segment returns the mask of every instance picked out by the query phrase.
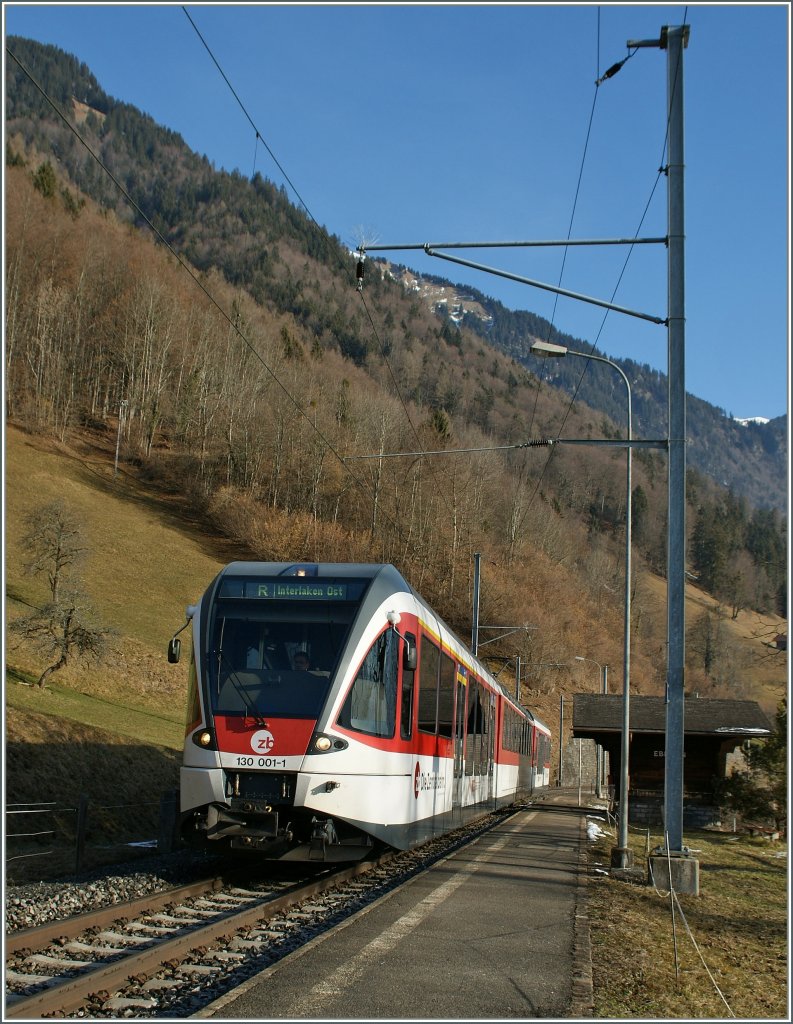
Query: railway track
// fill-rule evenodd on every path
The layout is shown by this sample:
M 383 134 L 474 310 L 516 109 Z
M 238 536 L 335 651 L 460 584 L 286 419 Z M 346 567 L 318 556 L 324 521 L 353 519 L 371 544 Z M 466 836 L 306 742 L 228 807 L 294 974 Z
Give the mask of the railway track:
M 376 860 L 361 862 L 350 867 L 277 880 L 214 876 L 117 905 L 6 935 L 6 999 L 4 1020 L 51 1017 L 110 1018 L 190 1017 L 239 984 L 331 928 L 445 856 L 457 850 L 515 812 L 515 808 L 488 816 L 407 852 L 389 851 Z
M 170 988 L 172 975 L 206 975 L 212 962 L 220 966 L 239 965 L 256 943 L 255 929 L 325 891 L 378 867 L 379 862 L 367 862 L 346 870 L 323 872 L 322 876 L 245 887 L 225 879 L 214 877 L 44 926 L 12 933 L 6 937 L 6 996 L 5 1019 L 30 1019 L 89 1010 L 158 1009 L 158 993 Z

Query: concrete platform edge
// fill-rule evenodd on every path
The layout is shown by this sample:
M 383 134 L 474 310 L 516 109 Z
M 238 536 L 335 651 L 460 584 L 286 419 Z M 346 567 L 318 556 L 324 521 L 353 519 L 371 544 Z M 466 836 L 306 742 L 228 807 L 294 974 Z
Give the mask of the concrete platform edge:
M 594 999 L 591 938 L 587 904 L 588 862 L 586 823 L 586 815 L 581 816 L 578 870 L 578 883 L 576 892 L 573 959 L 574 963 L 570 1014 L 571 1018 L 591 1018 L 594 1013 Z

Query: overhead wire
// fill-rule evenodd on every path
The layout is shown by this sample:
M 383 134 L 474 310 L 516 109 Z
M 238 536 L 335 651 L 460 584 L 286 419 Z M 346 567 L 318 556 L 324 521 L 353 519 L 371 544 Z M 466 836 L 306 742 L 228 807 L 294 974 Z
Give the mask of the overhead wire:
M 586 154 L 589 143 L 597 98 L 601 84 L 615 75 L 636 53 L 637 49 L 633 48 L 624 59 L 611 65 L 607 71 L 600 75 L 600 7 L 598 7 L 597 28 L 597 62 L 598 76 L 595 81 L 595 92 L 588 125 L 581 166 L 575 194 L 568 233 L 568 239 L 572 232 L 572 225 L 578 200 Z M 633 238 L 638 239 L 641 228 L 647 215 L 658 184 L 664 171 L 663 162 L 669 131 L 669 116 L 668 114 L 661 164 Z M 560 436 L 576 402 L 585 375 L 590 365 L 590 359 L 586 359 L 555 436 Z M 615 298 L 635 247 L 633 243 L 628 249 L 623 265 L 611 294 L 611 303 Z M 530 507 L 540 487 L 545 474 L 556 452 L 554 445 L 550 450 L 534 491 L 528 503 Z M 595 337 L 589 351 L 590 355 L 595 351 L 610 311 L 606 309 Z M 555 300 L 547 337 L 549 337 L 555 316 L 558 297 Z M 559 282 L 561 286 L 567 254 L 567 247 L 565 247 Z M 684 23 L 687 16 L 687 7 L 684 16 Z M 535 395 L 535 407 L 538 399 Z
M 654 195 L 662 174 L 666 173 L 664 162 L 670 129 L 671 107 L 671 97 L 666 120 L 666 125 L 660 166 L 643 211 L 637 228 L 634 237 L 638 238 L 642 226 L 650 208 Z M 592 109 L 585 147 L 585 154 L 589 138 L 597 93 L 603 81 L 613 77 L 638 50 L 634 49 L 627 57 L 611 66 L 605 74 L 598 77 L 595 83 L 596 91 Z M 580 375 L 573 394 L 566 410 L 556 437 L 559 438 L 576 400 L 585 374 L 591 361 L 587 359 Z M 556 445 L 552 445 L 550 449 L 534 490 L 528 502 L 525 514 L 527 514 L 533 503 L 548 469 L 555 454 Z M 636 244 L 632 244 L 629 248 L 622 268 L 619 274 L 611 295 L 612 303 L 616 295 Z M 596 336 L 590 348 L 589 355 L 594 352 L 605 325 L 610 310 L 606 309 Z M 598 70 L 600 65 L 600 8 L 598 8 L 598 22 L 597 43 L 598 53 L 597 62 Z M 672 96 L 677 87 L 679 64 L 675 71 L 672 87 Z M 577 187 L 574 208 L 577 202 L 581 176 L 579 174 L 579 182 Z M 684 27 L 687 23 L 687 7 L 685 8 L 683 20 Z M 554 303 L 554 312 L 557 307 Z M 564 269 L 564 259 L 562 269 Z
M 237 93 L 206 40 L 184 6 L 183 10 L 206 50 L 256 134 L 256 140 L 260 140 L 289 185 L 309 218 L 319 229 L 319 224 L 289 176 L 259 131 L 252 117 Z M 421 440 L 410 414 L 376 326 L 371 312 L 363 297 L 362 288 L 358 289 L 365 312 L 382 357 L 387 368 L 395 391 L 412 432 L 417 442 L 421 447 Z M 446 497 L 445 489 L 439 485 L 437 490 L 451 515 L 452 510 Z M 430 473 L 435 478 L 435 470 L 430 462 Z M 344 272 L 349 268 L 343 265 Z
M 580 165 L 567 233 L 567 240 L 571 238 L 583 177 L 584 168 L 590 140 L 599 90 L 599 80 L 596 80 Z M 528 514 L 541 487 L 546 474 L 556 453 L 555 446 L 551 446 L 527 504 L 525 514 Z M 572 396 L 556 433 L 557 438 L 560 437 L 577 397 L 588 362 L 584 366 Z M 600 62 L 600 7 L 598 7 L 596 41 L 596 69 L 599 74 Z M 554 298 L 552 313 L 545 340 L 549 340 L 557 310 L 559 295 Z M 561 287 L 567 259 L 568 247 L 565 246 L 557 285 Z M 531 430 L 539 398 L 540 389 L 538 387 L 535 397 L 534 407 L 529 426 Z
M 585 161 L 590 139 L 600 85 L 619 71 L 622 67 L 637 51 L 634 49 L 621 61 L 614 64 L 602 75 L 595 80 L 595 88 L 579 173 L 568 230 L 567 239 L 571 238 L 573 224 L 578 203 Z M 568 417 L 577 398 L 578 392 L 589 365 L 588 360 L 583 367 L 567 410 L 558 431 L 563 429 Z M 596 65 L 598 72 L 600 67 L 600 7 L 598 7 L 597 22 L 597 52 Z M 550 332 L 556 313 L 559 296 L 557 295 L 554 302 L 553 311 L 546 340 L 550 340 Z M 611 297 L 613 301 L 633 247 L 631 245 L 621 274 Z M 563 278 L 568 251 L 565 246 L 559 280 L 560 287 Z M 596 349 L 596 342 L 591 345 L 590 353 Z M 633 237 L 637 237 L 643 219 Z M 609 311 L 607 309 L 603 319 L 604 324 Z
M 670 113 L 668 111 L 660 162 L 657 174 L 634 235 L 637 239 L 650 208 L 654 195 L 662 176 L 667 173 L 665 161 L 670 125 Z M 627 57 L 614 65 L 595 82 L 598 87 L 603 81 L 617 73 L 621 68 L 638 50 L 634 49 Z M 628 249 L 624 262 L 611 295 L 611 302 L 615 298 L 635 246 L 631 245 Z M 604 314 L 590 352 L 594 351 L 604 328 L 609 312 L 608 308 Z M 677 85 L 679 66 L 675 71 L 672 89 L 673 96 Z M 687 18 L 688 6 L 685 7 L 683 17 L 683 25 L 687 25 Z M 588 363 L 584 367 L 581 378 L 586 371 Z
M 668 172 L 665 163 L 670 124 L 670 114 L 667 112 L 666 125 L 659 167 L 647 201 L 636 229 L 634 237 L 638 237 L 648 213 L 657 188 L 662 178 Z M 611 301 L 615 298 L 635 246 L 631 245 L 628 249 L 624 262 L 611 295 Z M 604 314 L 601 323 L 591 347 L 590 353 L 594 351 L 600 338 L 610 311 L 607 309 Z M 626 59 L 612 66 L 610 75 L 606 73 L 600 81 L 616 73 L 629 58 L 638 51 L 634 50 Z M 672 95 L 676 87 L 679 68 L 676 68 L 672 89 Z M 687 15 L 688 7 L 684 9 L 683 25 L 687 25 Z M 586 362 L 579 383 L 589 364 Z
M 620 61 L 613 64 L 601 75 L 600 70 L 600 7 L 598 7 L 596 52 L 597 77 L 574 195 L 567 235 L 570 240 L 577 210 L 585 166 L 592 130 L 599 89 L 603 82 L 614 76 L 637 51 L 633 49 Z M 209 55 L 256 134 L 256 142 L 261 141 L 308 215 L 315 225 L 319 225 L 296 187 L 259 131 L 254 121 L 187 9 L 183 7 L 184 12 Z M 362 278 L 357 289 L 368 321 L 407 421 L 420 446 L 421 442 L 376 326 L 373 315 L 363 296 Z M 584 365 L 556 435 L 560 436 L 575 403 L 589 364 L 588 359 Z M 527 506 L 527 511 L 532 505 L 555 453 L 555 445 L 551 447 Z M 662 167 L 652 189 L 634 237 L 637 237 L 648 211 L 663 169 Z M 631 245 L 612 293 L 612 301 L 616 295 L 633 251 Z M 589 352 L 594 352 L 605 325 L 609 313 L 607 309 Z M 557 293 L 554 302 L 553 311 L 548 327 L 548 337 L 553 328 L 559 297 Z M 565 245 L 559 276 L 559 286 L 564 276 L 568 251 Z M 534 422 L 539 394 L 538 388 L 528 427 Z M 439 491 L 446 501 L 444 488 L 438 487 Z M 436 454 L 424 451 L 425 455 Z M 518 445 L 502 448 L 522 447 Z
M 184 5 L 182 5 L 182 9 L 221 75 L 232 93 L 244 114 L 256 133 L 256 140 L 261 142 L 269 154 L 310 218 L 319 227 L 296 187 L 265 140 L 261 135 L 241 100 L 213 53 L 209 46 Z
M 636 53 L 635 49 L 600 76 L 600 8 L 598 8 L 596 60 L 598 77 L 595 82 L 595 88 L 576 185 L 566 239 L 570 240 L 575 219 L 600 85 L 619 71 L 624 64 Z M 183 11 L 255 133 L 257 142 L 261 141 L 313 223 L 318 227 L 318 223 L 300 193 L 264 138 L 209 45 L 184 5 Z M 369 306 L 364 297 L 360 279 L 358 290 L 363 308 L 391 380 L 394 391 L 399 401 L 408 424 L 420 448 L 422 447 L 420 438 L 395 375 Z M 557 433 L 559 437 L 574 405 L 589 363 L 586 361 Z M 555 452 L 555 445 L 551 447 L 527 506 L 527 513 L 538 493 Z M 540 392 L 537 388 L 533 409 L 529 421 L 529 434 L 535 417 Z M 565 245 L 559 276 L 560 287 L 564 274 L 568 251 Z M 548 330 L 548 337 L 552 329 L 559 298 L 557 293 Z M 632 251 L 632 246 L 611 298 L 613 298 L 618 288 Z M 451 512 L 443 487 L 438 486 L 438 490 L 449 512 Z M 432 462 L 429 462 L 430 474 L 437 479 Z M 599 339 L 607 314 L 607 310 L 598 333 Z M 592 346 L 591 352 L 596 348 L 596 341 Z M 518 445 L 503 448 L 523 447 Z

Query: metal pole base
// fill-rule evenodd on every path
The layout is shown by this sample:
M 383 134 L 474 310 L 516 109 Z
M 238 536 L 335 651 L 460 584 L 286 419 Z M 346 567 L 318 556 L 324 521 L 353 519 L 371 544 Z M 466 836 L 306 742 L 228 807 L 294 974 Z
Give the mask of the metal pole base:
M 611 850 L 611 868 L 629 868 L 634 866 L 634 860 L 633 851 L 627 848 L 621 847 L 613 847 Z

